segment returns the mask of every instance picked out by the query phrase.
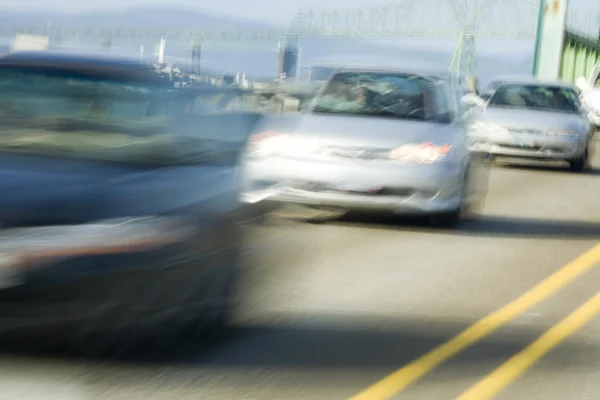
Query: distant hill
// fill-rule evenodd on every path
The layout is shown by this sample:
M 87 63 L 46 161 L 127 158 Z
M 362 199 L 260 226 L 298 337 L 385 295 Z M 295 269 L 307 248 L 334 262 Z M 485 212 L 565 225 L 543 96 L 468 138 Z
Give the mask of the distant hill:
M 277 27 L 263 23 L 237 19 L 229 17 L 169 7 L 145 7 L 125 11 L 76 13 L 32 12 L 0 12 L 0 25 L 41 25 L 83 27 L 126 27 L 156 29 L 165 28 L 234 31 L 252 31 L 277 29 Z M 298 42 L 302 49 L 301 64 L 307 65 L 343 57 L 349 59 L 356 57 L 367 59 L 385 58 L 400 63 L 404 60 L 416 61 L 438 66 L 449 65 L 453 49 L 453 44 L 441 48 L 431 48 L 430 41 L 402 39 L 393 44 L 388 39 L 385 44 L 378 44 L 373 40 L 327 39 L 303 38 Z M 231 72 L 245 72 L 251 77 L 275 77 L 277 55 L 275 49 L 271 51 L 250 49 L 242 51 L 205 49 L 202 54 L 202 64 L 207 68 Z M 482 51 L 478 58 L 480 82 L 484 83 L 496 75 L 503 74 L 528 73 L 531 60 L 531 51 L 521 51 L 497 52 L 491 56 Z M 190 49 L 172 46 L 167 42 L 166 56 L 183 64 L 190 63 Z M 125 53 L 139 54 L 139 48 L 133 46 L 114 50 Z M 151 58 L 153 49 L 146 49 L 146 56 Z M 486 46 L 479 46 L 480 50 L 486 50 Z M 4 38 L 5 43 L 12 38 Z
M 170 7 L 146 7 L 142 8 L 133 8 L 125 11 L 77 13 L 35 12 L 24 11 L 10 12 L 0 12 L 0 24 L 38 24 L 43 25 L 47 24 L 97 28 L 95 27 L 123 27 L 146 28 L 166 28 L 221 30 L 240 30 L 245 31 L 274 29 L 271 25 L 237 19 L 226 16 L 220 16 Z

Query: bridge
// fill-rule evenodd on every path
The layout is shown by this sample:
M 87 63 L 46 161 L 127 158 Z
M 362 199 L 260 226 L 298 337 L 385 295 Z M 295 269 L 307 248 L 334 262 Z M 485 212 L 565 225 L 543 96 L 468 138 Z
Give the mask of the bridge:
M 451 65 L 452 72 L 466 76 L 472 76 L 476 70 L 476 43 L 478 39 L 492 38 L 523 39 L 536 41 L 533 70 L 535 74 L 555 75 L 565 80 L 572 81 L 582 75 L 586 75 L 600 58 L 600 35 L 598 27 L 600 19 L 568 12 L 567 0 L 401 0 L 394 3 L 370 8 L 338 10 L 318 9 L 300 10 L 287 29 L 267 31 L 206 31 L 191 29 L 140 29 L 105 26 L 98 28 L 75 26 L 54 26 L 50 23 L 43 26 L 0 26 L 0 37 L 14 37 L 18 34 L 46 35 L 51 43 L 107 47 L 118 45 L 154 46 L 164 37 L 170 45 L 230 48 L 275 48 L 303 37 L 322 38 L 456 38 L 457 42 Z M 539 70 L 545 66 L 548 71 Z

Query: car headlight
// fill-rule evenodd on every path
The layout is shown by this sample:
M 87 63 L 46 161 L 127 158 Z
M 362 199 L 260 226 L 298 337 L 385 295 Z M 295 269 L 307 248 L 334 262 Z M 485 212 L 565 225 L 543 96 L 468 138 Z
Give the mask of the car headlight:
M 85 224 L 36 228 L 15 229 L 12 233 L 6 232 L 8 238 L 4 243 L 9 249 L 9 253 L 18 253 L 22 258 L 33 259 L 61 258 L 89 254 L 97 254 L 141 251 L 155 249 L 183 242 L 192 236 L 193 228 L 181 219 L 172 217 L 132 217 L 103 220 Z
M 424 164 L 430 164 L 438 162 L 447 157 L 452 147 L 449 145 L 443 145 L 441 146 L 430 143 L 424 143 L 422 144 L 408 144 L 400 146 L 392 150 L 389 154 L 389 159 L 395 161 L 412 162 Z
M 595 119 L 600 118 L 600 107 L 596 107 L 595 109 L 591 109 L 591 110 L 588 115 L 589 118 L 591 118 Z
M 315 141 L 298 137 L 293 135 L 278 133 L 274 131 L 266 131 L 250 136 L 247 155 L 251 157 L 266 157 L 278 155 L 298 155 L 314 153 L 319 147 Z
M 587 110 L 596 115 L 600 115 L 600 106 L 596 102 L 592 102 L 588 99 L 587 98 L 583 98 L 582 100 L 582 104 L 583 108 Z

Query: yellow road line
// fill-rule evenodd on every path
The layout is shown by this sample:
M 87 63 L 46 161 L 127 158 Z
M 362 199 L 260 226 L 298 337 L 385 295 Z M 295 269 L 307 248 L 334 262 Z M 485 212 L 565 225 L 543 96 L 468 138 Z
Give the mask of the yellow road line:
M 600 259 L 600 243 L 564 266 L 524 294 L 506 305 L 473 324 L 461 333 L 412 362 L 352 397 L 348 400 L 384 400 L 404 390 L 410 385 L 441 364 L 471 345 L 492 333 L 499 328 L 529 309 L 543 301 L 593 267 Z
M 514 356 L 462 394 L 457 400 L 483 400 L 492 399 L 507 386 L 524 373 L 551 350 L 600 313 L 600 292 L 541 336 L 521 352 Z

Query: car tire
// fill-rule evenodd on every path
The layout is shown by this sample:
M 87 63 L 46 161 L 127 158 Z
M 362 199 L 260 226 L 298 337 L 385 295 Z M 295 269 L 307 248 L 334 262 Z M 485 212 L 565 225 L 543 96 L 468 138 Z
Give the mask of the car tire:
M 469 175 L 467 171 L 462 190 L 461 201 L 460 205 L 457 209 L 450 211 L 441 213 L 437 213 L 429 217 L 429 223 L 435 227 L 450 229 L 457 229 L 465 219 L 472 218 L 476 211 L 476 205 L 465 201 L 465 200 L 469 186 Z
M 237 272 L 232 269 L 231 273 L 226 279 L 217 296 L 217 301 L 220 305 L 216 310 L 212 321 L 210 324 L 199 331 L 197 336 L 201 337 L 205 341 L 211 343 L 225 339 L 232 331 L 232 322 L 236 301 L 236 295 L 238 287 L 238 279 Z
M 462 221 L 462 209 L 449 212 L 441 213 L 434 215 L 429 218 L 429 221 L 431 225 L 437 228 L 443 228 L 454 229 L 458 227 Z
M 200 307 L 193 301 L 181 306 L 172 317 L 165 319 L 161 318 L 155 321 L 122 332 L 118 330 L 110 329 L 111 321 L 111 315 L 98 323 L 97 327 L 78 337 L 63 336 L 66 340 L 62 346 L 62 350 L 72 356 L 90 359 L 127 359 L 140 357 L 161 357 L 179 349 L 188 344 L 195 345 L 200 344 L 204 347 L 208 347 L 225 339 L 231 331 L 231 321 L 236 302 L 239 269 L 237 264 L 239 255 L 225 255 L 228 266 L 224 265 L 222 271 L 227 269 L 227 273 L 223 273 L 220 282 L 210 283 L 212 287 L 216 286 L 214 292 L 210 297 L 217 306 L 211 311 L 200 303 Z M 207 318 L 208 313 L 212 314 Z
M 571 171 L 580 173 L 586 171 L 589 166 L 589 148 L 586 148 L 582 155 L 575 159 L 569 161 L 569 168 Z

